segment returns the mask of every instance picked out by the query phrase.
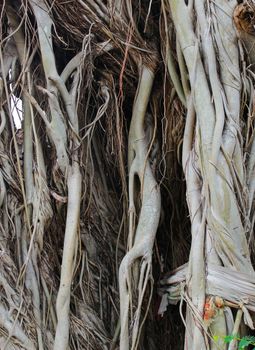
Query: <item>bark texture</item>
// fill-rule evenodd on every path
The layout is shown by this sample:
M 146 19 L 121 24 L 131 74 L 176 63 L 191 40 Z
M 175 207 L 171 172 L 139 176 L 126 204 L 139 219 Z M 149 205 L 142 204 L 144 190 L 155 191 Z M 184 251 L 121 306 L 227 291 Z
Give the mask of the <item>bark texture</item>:
M 255 6 L 253 1 L 217 0 L 114 0 L 6 0 L 1 3 L 0 20 L 0 294 L 0 349 L 54 350 L 95 349 L 127 350 L 146 349 L 227 350 L 223 337 L 232 333 L 251 334 L 255 304 L 254 242 L 255 144 L 254 122 Z M 238 341 L 232 341 L 227 349 L 238 349 Z

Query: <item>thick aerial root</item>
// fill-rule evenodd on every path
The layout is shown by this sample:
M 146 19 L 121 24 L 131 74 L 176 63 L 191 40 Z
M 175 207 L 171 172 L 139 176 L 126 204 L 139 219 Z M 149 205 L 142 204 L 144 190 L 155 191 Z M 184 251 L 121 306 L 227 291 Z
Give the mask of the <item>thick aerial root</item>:
M 66 225 L 65 236 L 61 274 L 60 285 L 57 300 L 57 304 L 56 308 L 58 321 L 55 339 L 54 350 L 62 350 L 67 349 L 69 336 L 69 318 L 70 300 L 71 286 L 73 275 L 75 260 L 74 262 L 75 250 L 77 246 L 77 234 L 79 222 L 80 212 L 81 188 L 81 176 L 78 163 L 76 161 L 70 168 L 68 176 L 68 203 Z
M 190 155 L 185 168 L 186 172 L 187 190 L 187 198 L 191 219 L 192 225 L 191 229 L 192 233 L 192 241 L 189 264 L 189 267 L 187 275 L 187 283 L 190 285 L 192 302 L 202 320 L 205 300 L 205 270 L 204 251 L 205 229 L 205 210 L 202 214 L 201 205 L 202 195 L 201 182 L 196 169 L 196 159 L 194 149 L 190 154 Z M 205 348 L 203 330 L 198 321 L 194 320 L 196 325 L 193 331 L 193 339 L 188 340 L 191 344 L 193 341 L 193 350 Z
M 195 309 L 194 315 L 187 320 L 192 337 L 187 346 L 187 350 L 195 350 L 207 348 L 214 349 L 214 345 L 210 345 L 203 329 L 208 327 L 211 332 L 219 332 L 219 324 L 222 332 L 226 332 L 229 323 L 224 314 L 214 320 L 211 329 L 203 320 L 205 300 L 205 290 L 209 280 L 205 273 L 205 267 L 211 264 L 228 267 L 241 272 L 248 272 L 254 277 L 254 272 L 250 260 L 243 217 L 246 213 L 244 189 L 246 185 L 245 181 L 244 158 L 241 151 L 242 145 L 239 128 L 240 92 L 241 86 L 236 39 L 231 16 L 233 12 L 233 3 L 221 0 L 216 3 L 202 0 L 189 1 L 187 6 L 184 1 L 174 0 L 169 2 L 176 31 L 188 71 L 191 88 L 191 93 L 188 105 L 188 114 L 183 151 L 183 164 L 186 176 L 188 201 L 192 227 L 192 242 L 188 273 L 186 278 L 187 292 Z M 192 154 L 194 165 L 190 160 L 189 155 Z M 197 22 L 193 21 L 195 11 Z M 193 125 L 195 116 L 197 125 Z
M 55 59 L 53 48 L 51 29 L 52 29 L 52 20 L 49 14 L 49 10 L 45 1 L 43 0 L 37 0 L 35 1 L 30 1 L 31 6 L 33 9 L 37 23 L 39 40 L 42 57 L 44 71 L 47 82 L 47 89 L 41 88 L 44 93 L 48 95 L 49 99 L 48 98 L 51 115 L 51 120 L 44 118 L 49 136 L 56 149 L 58 164 L 63 174 L 66 174 L 68 163 L 68 158 L 66 150 L 66 142 L 67 138 L 63 114 L 61 110 L 58 98 L 58 89 L 55 83 L 56 80 L 60 79 L 56 68 Z M 64 84 L 62 81 L 62 86 L 64 90 Z
M 129 136 L 129 164 L 130 168 L 129 179 L 130 222 L 129 241 L 131 248 L 122 261 L 119 270 L 120 310 L 121 329 L 120 342 L 120 350 L 129 350 L 129 306 L 133 291 L 138 289 L 138 294 L 137 307 L 134 316 L 135 317 L 132 332 L 132 340 L 131 349 L 136 349 L 139 335 L 139 323 L 142 304 L 151 269 L 152 250 L 160 216 L 160 191 L 152 173 L 148 159 L 148 142 L 145 138 L 144 122 L 148 101 L 153 83 L 154 75 L 149 68 L 142 67 L 141 76 L 133 109 L 133 113 Z M 134 231 L 134 195 L 135 191 L 134 186 L 134 175 L 138 175 L 141 186 L 141 191 L 142 203 L 137 227 Z M 131 270 L 138 258 L 141 259 L 140 275 L 134 275 L 134 287 L 131 280 Z
M 27 229 L 23 229 L 23 243 L 22 245 L 23 257 L 26 261 L 24 266 L 26 266 L 25 283 L 27 288 L 31 290 L 36 327 L 39 350 L 43 350 L 44 348 L 41 327 L 42 329 L 40 302 L 40 297 L 38 276 L 36 276 L 37 260 L 37 255 L 34 248 L 34 239 L 31 237 L 37 236 L 37 241 L 42 240 L 34 228 L 34 232 L 31 236 L 32 217 L 36 215 L 32 204 L 35 190 L 33 171 L 33 135 L 32 131 L 33 127 L 32 116 L 32 109 L 29 100 L 25 94 L 23 93 L 22 99 L 23 103 L 24 136 L 24 176 L 26 201 L 25 208 L 25 221 L 27 221 Z M 7 13 L 9 22 L 13 32 L 13 36 L 20 62 L 25 68 L 27 65 L 27 56 L 25 39 L 16 14 L 9 5 Z M 23 83 L 27 91 L 29 89 L 30 73 L 29 75 L 30 68 L 28 66 Z M 30 243 L 31 249 L 27 250 L 27 240 L 30 235 L 31 242 Z M 40 194 L 37 205 L 39 207 L 41 203 Z M 33 221 L 35 228 L 37 224 L 37 219 L 35 224 Z M 40 224 L 43 225 L 43 219 Z M 42 232 L 44 231 L 44 227 L 42 227 Z M 38 168 L 40 168 L 40 164 L 38 164 Z
M 47 128 L 47 132 L 56 149 L 58 166 L 62 172 L 64 180 L 67 176 L 68 202 L 63 255 L 61 271 L 61 278 L 56 307 L 58 323 L 57 324 L 54 349 L 67 349 L 69 337 L 69 315 L 71 286 L 75 261 L 75 250 L 77 246 L 77 236 L 79 224 L 81 193 L 81 176 L 78 158 L 78 145 L 76 137 L 79 133 L 78 119 L 76 105 L 76 98 L 78 78 L 77 73 L 73 81 L 73 86 L 70 92 L 66 88 L 65 82 L 59 75 L 56 68 L 55 57 L 53 51 L 52 36 L 51 32 L 52 22 L 47 4 L 44 0 L 30 1 L 37 23 L 39 40 L 42 57 L 43 67 L 47 82 L 47 89 L 40 88 L 47 95 L 51 114 L 51 120 L 47 119 L 43 112 L 38 105 L 34 104 L 45 123 Z M 59 94 L 62 97 L 68 118 L 74 132 L 73 143 L 75 150 L 72 150 L 71 165 L 69 163 L 66 147 L 67 132 L 63 113 L 59 101 Z

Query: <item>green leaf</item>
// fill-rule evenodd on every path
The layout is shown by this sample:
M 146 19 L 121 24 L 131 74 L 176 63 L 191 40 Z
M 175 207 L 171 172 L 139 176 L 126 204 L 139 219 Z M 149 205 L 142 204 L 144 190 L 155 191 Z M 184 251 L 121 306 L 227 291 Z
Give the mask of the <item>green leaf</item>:
M 220 337 L 216 335 L 215 336 L 214 334 L 213 339 L 216 343 L 218 341 Z
M 243 337 L 251 342 L 250 343 L 250 344 L 254 343 L 255 343 L 255 336 L 249 336 L 251 335 Z M 252 344 L 254 345 L 255 345 L 255 344 Z
M 232 335 L 228 335 L 224 337 L 224 343 L 229 343 L 233 340 L 236 339 L 236 336 Z
M 238 350 L 244 349 L 253 342 L 252 341 L 250 338 L 250 337 L 244 337 L 240 340 Z

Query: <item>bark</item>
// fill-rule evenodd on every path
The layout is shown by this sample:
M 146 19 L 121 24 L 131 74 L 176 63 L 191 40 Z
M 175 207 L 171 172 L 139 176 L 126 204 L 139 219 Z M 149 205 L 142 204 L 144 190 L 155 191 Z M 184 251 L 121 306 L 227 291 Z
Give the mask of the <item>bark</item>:
M 158 349 L 227 349 L 224 337 L 233 333 L 248 334 L 254 329 L 252 318 L 255 311 L 254 236 L 255 151 L 254 124 L 254 1 L 201 0 L 85 1 L 14 0 L 2 2 L 0 10 L 0 243 L 0 349 L 109 349 L 113 350 Z M 234 339 L 227 348 L 237 350 L 238 342 Z M 18 115 L 22 126 L 16 127 Z M 168 303 L 178 305 L 167 309 Z

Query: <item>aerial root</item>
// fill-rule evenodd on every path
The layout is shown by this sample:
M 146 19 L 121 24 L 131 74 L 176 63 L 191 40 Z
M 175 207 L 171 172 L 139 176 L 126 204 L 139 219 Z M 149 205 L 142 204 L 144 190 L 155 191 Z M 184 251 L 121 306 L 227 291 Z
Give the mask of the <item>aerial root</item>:
M 142 306 L 151 268 L 152 251 L 155 237 L 159 221 L 161 202 L 160 201 L 160 192 L 149 163 L 148 154 L 148 141 L 145 136 L 144 123 L 145 115 L 154 77 L 153 71 L 143 66 L 141 70 L 141 74 L 135 102 L 134 102 L 132 118 L 129 135 L 129 162 L 130 170 L 129 177 L 130 222 L 129 239 L 130 249 L 122 261 L 119 270 L 120 312 L 121 329 L 120 342 L 120 350 L 129 350 L 129 310 L 133 292 L 138 290 L 138 298 L 135 313 L 135 319 L 132 326 L 131 349 L 136 349 L 138 344 L 139 332 L 141 326 L 140 321 Z M 134 183 L 134 176 L 138 175 L 140 183 L 142 202 L 137 227 L 133 228 L 134 222 L 134 198 L 135 194 Z M 137 267 L 138 260 L 141 260 L 141 265 Z

